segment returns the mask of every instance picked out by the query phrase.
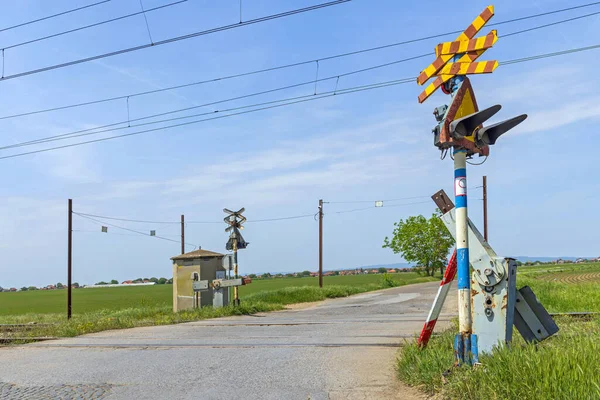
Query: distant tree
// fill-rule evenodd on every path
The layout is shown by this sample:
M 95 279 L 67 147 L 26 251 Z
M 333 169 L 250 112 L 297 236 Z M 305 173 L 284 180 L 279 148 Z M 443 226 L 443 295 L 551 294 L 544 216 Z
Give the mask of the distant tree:
M 94 285 L 106 285 L 109 283 L 102 281 L 99 282 Z
M 149 279 L 150 281 L 151 282 L 158 283 L 158 279 L 155 277 L 153 277 Z
M 119 284 L 119 281 L 118 281 L 114 279 L 110 281 L 110 284 Z
M 271 274 L 267 272 L 268 273 L 264 273 L 260 276 L 263 278 L 268 279 L 266 278 L 271 278 Z
M 380 267 L 379 269 L 378 267 L 378 272 L 381 273 L 386 273 L 387 271 L 388 270 L 384 267 Z
M 169 278 L 167 282 L 169 284 L 173 284 L 173 278 Z
M 28 291 L 28 288 L 27 287 L 23 287 L 19 290 L 24 291 Z
M 440 214 L 438 211 L 428 219 L 421 215 L 408 217 L 405 222 L 403 219 L 393 225 L 395 226 L 392 239 L 385 237 L 383 247 L 391 248 L 395 254 L 401 253 L 404 259 L 409 262 L 413 262 L 418 264 L 417 270 L 422 270 L 425 274 L 433 276 L 436 269 L 440 269 L 442 275 L 449 250 L 454 244 L 454 240 L 440 218 Z
M 79 283 L 76 282 L 71 285 L 73 286 L 71 287 L 78 288 L 80 287 Z
M 143 279 L 142 278 L 138 278 L 134 280 L 133 279 L 133 283 L 138 283 L 143 282 Z
M 167 280 L 166 278 L 162 277 L 158 280 L 158 284 L 166 284 Z
M 310 276 L 311 272 L 310 274 L 310 271 L 306 270 L 302 272 L 301 275 L 304 276 Z
M 29 289 L 27 290 L 31 291 L 38 290 L 38 288 L 34 286 L 31 286 L 27 288 Z
M 288 273 L 284 276 L 287 278 L 291 278 L 295 276 L 295 275 L 291 273 Z
M 59 282 L 60 283 L 58 283 L 55 285 L 57 289 L 63 289 L 64 287 L 64 285 L 63 284 Z
M 253 279 L 256 279 L 257 277 L 257 275 L 255 274 L 249 274 L 249 277 Z

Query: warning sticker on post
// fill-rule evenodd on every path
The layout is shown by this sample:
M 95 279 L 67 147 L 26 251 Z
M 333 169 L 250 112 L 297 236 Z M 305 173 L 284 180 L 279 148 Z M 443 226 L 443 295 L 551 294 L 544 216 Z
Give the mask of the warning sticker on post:
M 466 181 L 466 177 L 456 177 L 455 180 L 455 196 L 466 196 L 467 194 Z

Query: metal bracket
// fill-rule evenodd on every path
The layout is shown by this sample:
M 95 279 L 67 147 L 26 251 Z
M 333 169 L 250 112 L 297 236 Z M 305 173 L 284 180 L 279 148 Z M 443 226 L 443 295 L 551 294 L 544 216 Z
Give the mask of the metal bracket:
M 209 287 L 207 279 L 202 281 L 193 281 L 192 283 L 192 287 L 194 292 L 198 292 L 206 290 L 208 290 Z
M 535 295 L 529 287 L 525 286 L 517 291 L 516 302 L 515 306 L 516 310 L 514 321 L 515 326 L 520 333 L 527 342 L 534 342 L 541 341 L 558 332 L 559 328 L 545 309 L 537 299 Z

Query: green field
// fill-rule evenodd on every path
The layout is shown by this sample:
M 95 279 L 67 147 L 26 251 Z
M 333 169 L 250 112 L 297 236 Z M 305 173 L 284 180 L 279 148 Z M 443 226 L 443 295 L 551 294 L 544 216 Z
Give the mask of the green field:
M 73 289 L 73 313 L 84 313 L 102 310 L 115 310 L 144 307 L 166 307 L 172 305 L 172 285 L 155 285 L 151 286 L 82 289 Z M 8 292 L 0 293 L 0 316 L 11 316 L 29 314 L 66 313 L 67 290 L 51 290 L 44 291 Z M 240 288 L 240 299 L 253 293 L 265 291 L 271 291 L 288 287 L 318 286 L 318 278 L 308 277 L 302 278 L 256 279 L 250 284 Z M 381 282 L 382 278 L 380 274 L 337 276 L 324 277 L 324 285 L 337 285 L 355 287 L 360 287 Z M 402 284 L 425 282 L 435 279 L 422 276 L 412 272 L 403 273 L 391 274 L 392 278 Z
M 563 317 L 555 318 L 560 330 L 558 334 L 536 345 L 525 344 L 516 330 L 512 347 L 497 350 L 492 356 L 484 355 L 480 357 L 482 368 L 453 368 L 453 338 L 457 330 L 456 326 L 432 339 L 429 346 L 423 350 L 418 349 L 414 342 L 408 343 L 400 351 L 397 370 L 400 379 L 442 399 L 513 399 L 517 400 L 536 399 L 600 399 L 600 356 L 600 317 L 596 316 L 585 320 Z M 551 312 L 600 312 L 600 291 L 594 277 L 600 269 L 600 263 L 583 264 L 545 265 L 529 267 L 518 267 L 518 287 L 530 286 L 542 304 Z M 445 383 L 441 374 L 445 374 Z

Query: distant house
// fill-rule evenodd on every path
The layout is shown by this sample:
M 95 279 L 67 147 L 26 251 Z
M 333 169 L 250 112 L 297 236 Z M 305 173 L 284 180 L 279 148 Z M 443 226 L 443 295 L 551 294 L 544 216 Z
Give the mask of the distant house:
M 127 281 L 123 281 L 122 284 L 131 284 L 134 282 L 131 280 L 125 280 Z
M 562 259 L 558 259 L 556 262 L 556 264 L 563 264 L 566 262 Z
M 396 273 L 397 271 L 396 270 L 392 268 L 393 269 L 388 269 L 388 271 L 386 272 L 391 273 Z
M 369 272 L 373 274 L 379 273 L 378 272 L 378 270 L 374 269 L 373 269 Z
M 587 262 L 587 260 L 582 258 L 577 258 L 575 262 L 578 263 L 582 263 Z
M 15 292 L 18 290 L 15 288 L 10 288 L 10 292 Z
M 317 277 L 318 275 L 318 273 L 316 272 L 311 272 L 310 275 L 312 277 Z
M 332 276 L 334 273 L 331 271 L 327 271 L 329 272 L 326 272 L 322 275 L 327 276 Z

